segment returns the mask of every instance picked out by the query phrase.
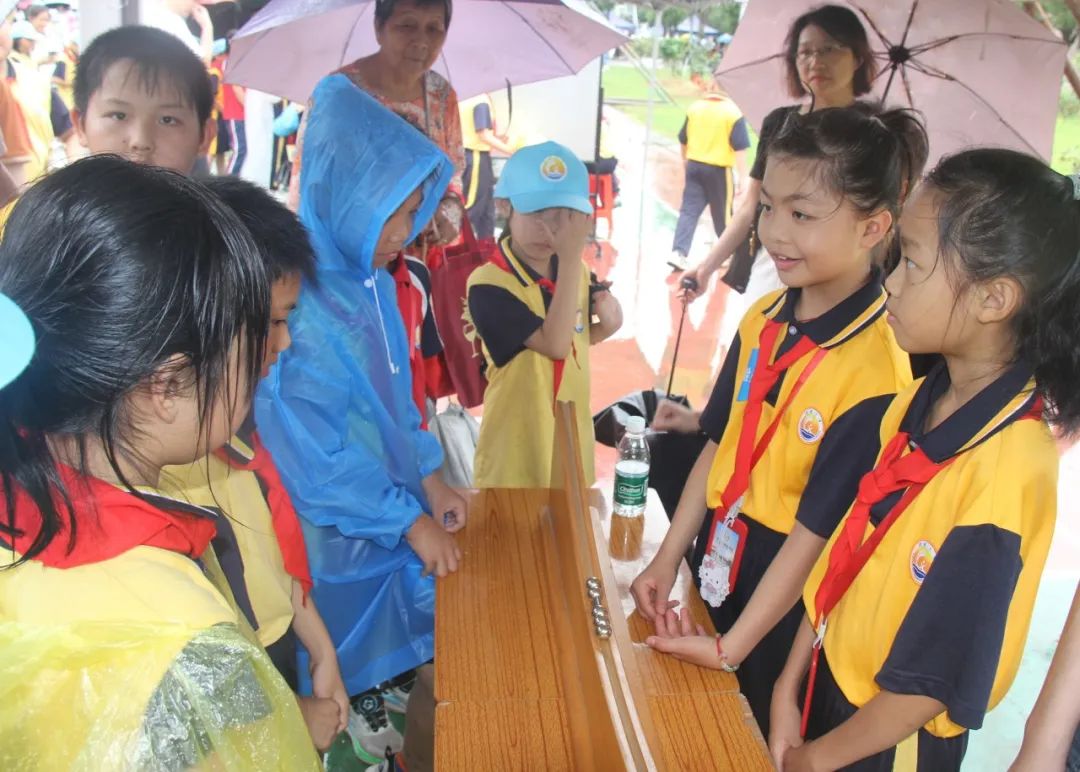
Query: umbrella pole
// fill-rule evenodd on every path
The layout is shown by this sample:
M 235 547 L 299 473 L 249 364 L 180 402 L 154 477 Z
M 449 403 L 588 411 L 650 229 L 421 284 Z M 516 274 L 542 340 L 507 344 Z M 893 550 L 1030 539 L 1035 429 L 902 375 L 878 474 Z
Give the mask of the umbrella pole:
M 654 115 L 654 95 L 658 86 L 656 78 L 656 63 L 659 56 L 660 37 L 658 33 L 659 19 L 658 15 L 653 30 L 653 43 L 650 66 L 648 73 L 648 92 L 645 134 L 643 149 L 642 167 L 637 240 L 637 259 L 636 274 L 639 280 L 635 282 L 635 309 L 640 307 L 640 292 L 643 261 L 643 240 L 646 217 L 645 211 L 648 177 L 648 163 Z

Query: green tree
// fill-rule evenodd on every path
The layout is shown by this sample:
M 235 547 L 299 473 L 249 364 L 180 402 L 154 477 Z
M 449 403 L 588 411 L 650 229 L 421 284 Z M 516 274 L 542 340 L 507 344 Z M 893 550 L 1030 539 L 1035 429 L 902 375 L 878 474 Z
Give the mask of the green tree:
M 689 16 L 688 11 L 681 7 L 677 6 L 669 6 L 662 11 L 661 18 L 661 22 L 666 34 L 674 34 L 676 28 L 686 20 Z
M 1076 18 L 1064 0 L 1041 0 L 1040 4 L 1050 18 L 1051 22 L 1062 34 L 1065 40 L 1071 42 L 1077 35 L 1077 22 Z
M 702 10 L 701 17 L 707 25 L 719 31 L 734 34 L 740 18 L 740 7 L 738 3 L 732 2 L 724 2 L 719 4 L 711 5 Z

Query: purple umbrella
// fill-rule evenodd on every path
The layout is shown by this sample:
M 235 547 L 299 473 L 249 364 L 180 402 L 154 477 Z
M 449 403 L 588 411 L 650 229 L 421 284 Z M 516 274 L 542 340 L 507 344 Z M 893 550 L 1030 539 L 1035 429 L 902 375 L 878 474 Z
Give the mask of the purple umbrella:
M 463 99 L 500 88 L 574 74 L 598 56 L 625 42 L 627 38 L 579 0 L 456 0 L 447 41 L 434 69 L 444 75 Z M 227 81 L 298 101 L 306 101 L 319 79 L 345 65 L 377 50 L 373 25 L 373 0 L 272 0 L 233 37 L 227 76 Z
M 930 165 L 943 155 L 974 145 L 1003 146 L 1050 158 L 1067 46 L 1008 0 L 907 0 L 903 2 L 855 1 L 840 3 L 854 9 L 865 27 L 880 70 L 873 91 L 889 105 L 914 108 L 924 115 L 930 140 Z M 821 4 L 819 0 L 752 0 L 720 67 L 720 81 L 756 127 L 768 111 L 784 102 L 785 94 L 783 41 L 794 18 Z

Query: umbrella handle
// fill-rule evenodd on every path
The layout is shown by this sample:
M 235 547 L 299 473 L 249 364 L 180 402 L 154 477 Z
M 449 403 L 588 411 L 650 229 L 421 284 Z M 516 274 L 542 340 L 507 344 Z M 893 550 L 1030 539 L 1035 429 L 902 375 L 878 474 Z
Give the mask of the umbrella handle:
M 678 328 L 676 340 L 672 358 L 671 367 L 667 389 L 665 393 L 666 398 L 670 399 L 675 375 L 676 367 L 687 310 L 689 301 L 688 297 L 683 296 L 682 301 L 682 311 Z M 696 288 L 696 283 L 691 279 L 684 279 L 681 285 L 685 288 Z

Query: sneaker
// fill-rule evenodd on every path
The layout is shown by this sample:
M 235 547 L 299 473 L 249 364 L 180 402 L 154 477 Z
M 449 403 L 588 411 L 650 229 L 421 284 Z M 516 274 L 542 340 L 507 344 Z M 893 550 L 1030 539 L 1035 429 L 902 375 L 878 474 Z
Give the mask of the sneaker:
M 384 701 L 380 693 L 368 692 L 352 700 L 347 730 L 352 740 L 354 752 L 359 759 L 375 765 L 382 763 L 386 759 L 401 751 L 403 747 L 403 736 L 391 725 Z
M 393 756 L 367 767 L 365 772 L 403 772 L 404 768 L 398 761 L 398 755 L 394 754 Z
M 385 687 L 381 693 L 387 710 L 395 713 L 402 714 L 406 712 L 408 701 L 416 679 L 416 670 L 410 670 L 386 683 Z
M 677 251 L 673 251 L 667 261 L 667 264 L 672 267 L 673 271 L 678 272 L 684 272 L 690 268 L 687 256 L 683 255 Z

